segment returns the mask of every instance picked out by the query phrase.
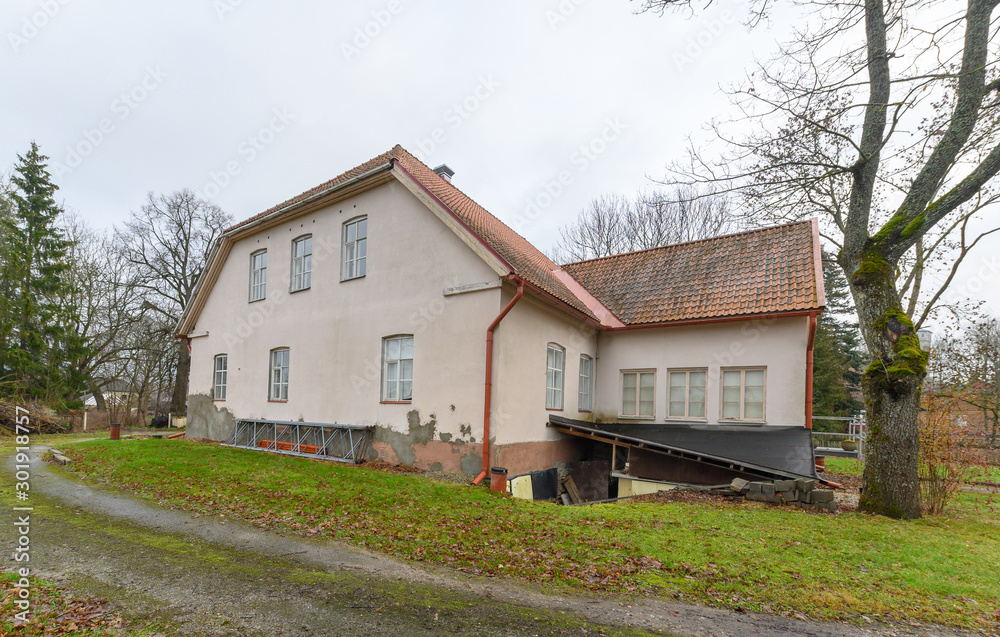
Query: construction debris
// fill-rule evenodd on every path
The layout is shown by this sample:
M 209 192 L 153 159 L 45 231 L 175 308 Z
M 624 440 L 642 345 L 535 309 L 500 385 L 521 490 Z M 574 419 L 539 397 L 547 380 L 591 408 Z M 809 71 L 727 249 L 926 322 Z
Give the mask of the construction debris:
M 829 490 L 816 490 L 817 481 L 809 479 L 785 480 L 750 482 L 740 479 L 734 479 L 729 487 L 733 491 L 745 495 L 747 500 L 783 505 L 792 505 L 808 510 L 836 511 L 837 506 L 834 500 L 834 492 Z

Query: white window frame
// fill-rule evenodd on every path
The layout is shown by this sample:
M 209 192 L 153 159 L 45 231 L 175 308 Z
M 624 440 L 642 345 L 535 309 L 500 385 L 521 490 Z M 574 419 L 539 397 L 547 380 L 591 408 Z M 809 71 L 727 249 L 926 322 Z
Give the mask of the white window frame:
M 707 419 L 707 386 L 708 372 L 707 368 L 678 368 L 667 370 L 668 374 L 667 383 L 667 419 L 687 419 L 703 421 Z M 698 402 L 691 400 L 691 373 L 698 373 L 703 374 L 704 382 L 702 386 L 701 415 L 691 415 L 691 405 Z M 675 401 L 672 393 L 674 386 L 674 377 L 684 375 L 684 398 L 683 402 L 684 406 L 683 412 L 680 416 L 673 412 L 673 404 L 681 401 Z
M 250 256 L 249 302 L 253 302 L 262 300 L 266 298 L 267 266 L 267 250 L 263 249 L 252 252 Z M 258 265 L 258 257 L 260 261 Z
M 752 366 L 750 367 L 739 367 L 721 368 L 720 373 L 720 421 L 739 421 L 759 423 L 766 422 L 767 376 L 767 366 Z M 762 372 L 761 398 L 760 405 L 761 418 L 746 417 L 747 408 L 746 391 L 747 390 L 746 377 L 747 372 L 757 372 Z M 739 403 L 739 417 L 725 417 L 725 402 L 726 372 L 740 372 Z
M 306 234 L 292 240 L 291 245 L 291 264 L 290 291 L 295 292 L 305 290 L 311 288 L 312 240 L 312 234 Z M 297 252 L 301 249 L 302 253 Z
M 583 412 L 593 412 L 593 371 L 594 369 L 593 358 L 585 354 L 581 354 L 580 359 L 578 401 L 578 411 Z
M 343 223 L 342 238 L 342 265 L 341 280 L 345 281 L 365 277 L 367 269 L 367 214 L 349 220 Z M 349 240 L 351 227 L 354 229 L 354 238 Z M 363 231 L 363 235 L 359 234 Z
M 619 416 L 623 418 L 639 420 L 648 420 L 655 419 L 656 409 L 655 401 L 656 389 L 656 369 L 629 369 L 620 371 L 619 406 Z M 636 376 L 635 393 L 635 397 L 633 402 L 634 414 L 626 414 L 624 409 L 625 397 L 625 378 L 630 375 Z M 642 403 L 641 396 L 642 386 L 641 381 L 644 375 L 652 375 L 652 381 L 651 390 L 652 401 L 644 401 L 652 403 L 651 413 L 646 414 L 642 413 Z
M 289 382 L 290 354 L 290 349 L 286 347 L 272 349 L 269 354 L 269 369 L 268 402 L 287 402 L 288 398 Z
M 214 356 L 213 386 L 213 400 L 218 401 L 225 401 L 227 394 L 228 366 L 228 355 L 224 353 Z
M 414 336 L 405 334 L 386 337 L 382 340 L 382 380 L 381 403 L 412 403 Z M 409 358 L 404 357 L 409 344 Z M 395 348 L 396 355 L 392 356 Z
M 546 400 L 545 405 L 547 410 L 555 410 L 560 411 L 564 409 L 564 391 L 565 381 L 566 353 L 565 348 L 555 343 L 548 343 L 546 351 Z

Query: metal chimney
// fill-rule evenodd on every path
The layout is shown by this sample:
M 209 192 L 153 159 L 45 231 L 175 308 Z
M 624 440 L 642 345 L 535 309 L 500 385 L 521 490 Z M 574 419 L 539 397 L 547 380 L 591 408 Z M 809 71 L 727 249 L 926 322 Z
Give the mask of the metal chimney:
M 453 170 L 445 164 L 442 164 L 437 167 L 433 169 L 435 173 L 441 176 L 450 183 L 456 171 Z

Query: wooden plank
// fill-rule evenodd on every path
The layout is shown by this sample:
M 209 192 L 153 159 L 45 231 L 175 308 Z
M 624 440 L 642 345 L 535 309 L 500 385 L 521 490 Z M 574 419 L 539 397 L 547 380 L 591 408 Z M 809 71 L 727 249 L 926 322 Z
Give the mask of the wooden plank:
M 574 504 L 581 504 L 585 501 L 581 496 L 579 491 L 572 477 L 568 476 L 565 481 L 564 485 Z

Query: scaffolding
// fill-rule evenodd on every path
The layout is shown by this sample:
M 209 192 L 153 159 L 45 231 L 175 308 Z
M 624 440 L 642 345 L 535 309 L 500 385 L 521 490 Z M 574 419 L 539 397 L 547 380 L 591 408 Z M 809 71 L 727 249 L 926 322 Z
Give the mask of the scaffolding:
M 266 420 L 238 419 L 231 437 L 223 446 L 350 463 L 357 463 L 363 460 L 374 428 L 370 426 Z

